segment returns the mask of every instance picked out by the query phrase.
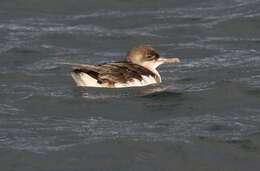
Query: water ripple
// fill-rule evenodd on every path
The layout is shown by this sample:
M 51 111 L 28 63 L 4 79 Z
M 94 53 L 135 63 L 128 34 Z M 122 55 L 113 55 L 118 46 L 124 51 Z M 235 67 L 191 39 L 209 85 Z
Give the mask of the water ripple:
M 259 127 L 260 119 L 258 115 L 245 116 L 233 114 L 229 114 L 225 116 L 209 115 L 205 115 L 189 117 L 183 117 L 152 122 L 137 123 L 130 121 L 115 121 L 102 118 L 92 118 L 85 120 L 83 119 L 79 120 L 70 118 L 62 119 L 47 118 L 35 119 L 16 119 L 1 121 L 2 122 L 0 130 L 0 146 L 6 146 L 10 148 L 27 150 L 36 152 L 57 151 L 77 145 L 93 143 L 112 139 L 129 138 L 136 141 L 168 141 L 173 142 L 178 141 L 185 142 L 190 141 L 190 138 L 195 137 L 201 137 L 216 138 L 225 141 L 235 139 L 240 139 L 259 132 Z M 7 129 L 4 128 L 6 124 L 14 126 Z
M 0 104 L 0 115 L 5 114 L 11 115 L 15 115 L 19 113 L 21 110 L 22 112 L 22 110 L 10 105 L 4 104 Z

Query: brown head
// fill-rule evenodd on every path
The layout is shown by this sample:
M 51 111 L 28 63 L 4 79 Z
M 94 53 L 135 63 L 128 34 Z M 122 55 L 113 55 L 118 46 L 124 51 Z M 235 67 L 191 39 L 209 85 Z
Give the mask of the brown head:
M 128 61 L 145 67 L 151 70 L 155 70 L 158 66 L 164 63 L 179 63 L 180 61 L 178 58 L 174 57 L 163 57 L 158 54 L 153 48 L 148 45 L 140 45 L 138 46 L 133 48 L 128 51 L 127 55 L 127 59 Z

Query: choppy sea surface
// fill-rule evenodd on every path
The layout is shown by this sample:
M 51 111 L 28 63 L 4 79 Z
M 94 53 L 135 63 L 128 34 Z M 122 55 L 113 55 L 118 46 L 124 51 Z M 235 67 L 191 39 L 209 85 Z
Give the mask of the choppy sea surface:
M 260 0 L 198 0 L 128 1 L 110 0 L 106 1 L 76 0 L 41 1 L 37 0 L 2 0 L 0 4 L 0 162 L 1 170 L 37 171 L 117 171 L 138 170 L 142 171 L 177 170 L 193 170 L 258 171 L 260 158 Z M 163 80 L 163 84 L 137 88 L 111 89 L 77 88 L 70 76 L 70 67 L 60 63 L 102 63 L 124 59 L 128 49 L 140 43 L 149 43 L 163 55 L 176 55 L 182 60 L 180 65 L 164 65 L 159 68 Z

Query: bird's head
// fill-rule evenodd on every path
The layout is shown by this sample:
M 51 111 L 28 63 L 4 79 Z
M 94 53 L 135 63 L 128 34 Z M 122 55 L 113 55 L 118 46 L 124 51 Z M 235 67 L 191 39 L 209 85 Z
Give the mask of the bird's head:
M 140 45 L 138 46 L 133 48 L 128 51 L 127 56 L 127 60 L 132 63 L 140 65 L 149 69 L 152 70 L 156 69 L 158 66 L 164 63 L 178 63 L 180 62 L 179 58 L 173 57 L 164 57 L 159 55 L 159 53 L 154 50 L 151 46 L 147 45 Z

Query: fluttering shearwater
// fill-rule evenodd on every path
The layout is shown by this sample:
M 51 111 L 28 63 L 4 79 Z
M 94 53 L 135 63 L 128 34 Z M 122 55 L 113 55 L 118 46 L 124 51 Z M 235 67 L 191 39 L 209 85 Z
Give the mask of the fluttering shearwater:
M 164 63 L 178 63 L 180 62 L 179 58 L 173 57 L 163 57 L 158 54 L 153 48 L 148 45 L 140 45 L 129 50 L 127 54 L 127 60 L 125 61 L 115 62 L 103 64 L 89 65 L 91 64 L 76 64 L 71 74 L 77 86 L 88 87 L 118 88 L 129 87 L 144 86 L 152 84 L 161 83 L 161 77 L 159 73 L 156 68 L 160 65 Z

